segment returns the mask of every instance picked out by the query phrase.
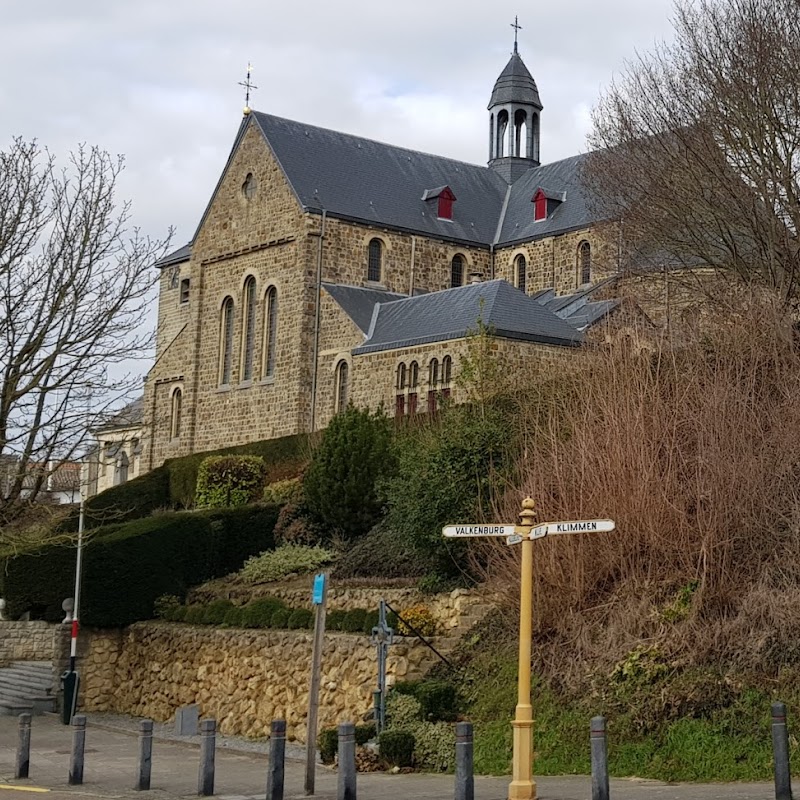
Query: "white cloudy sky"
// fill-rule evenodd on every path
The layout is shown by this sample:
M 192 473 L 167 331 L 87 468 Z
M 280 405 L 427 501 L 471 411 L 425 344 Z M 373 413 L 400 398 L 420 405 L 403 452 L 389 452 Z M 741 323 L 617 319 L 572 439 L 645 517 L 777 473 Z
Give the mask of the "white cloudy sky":
M 565 0 L 550 4 L 537 0 L 302 0 L 4 0 L 0 45 L 0 148 L 17 135 L 34 138 L 61 156 L 82 141 L 126 156 L 127 167 L 119 186 L 121 196 L 133 202 L 133 222 L 152 237 L 163 237 L 169 226 L 175 227 L 174 248 L 189 240 L 222 169 L 241 120 L 244 91 L 237 85 L 251 60 L 258 89 L 250 103 L 257 110 L 476 163 L 486 162 L 488 142 L 487 104 L 494 81 L 509 58 L 514 36 L 510 23 L 520 15 L 520 52 L 537 82 L 544 107 L 541 152 L 543 161 L 557 160 L 584 150 L 590 109 L 624 61 L 669 35 L 672 0 Z M 140 361 L 126 366 L 140 376 L 150 365 Z M 155 304 L 143 325 L 153 328 Z

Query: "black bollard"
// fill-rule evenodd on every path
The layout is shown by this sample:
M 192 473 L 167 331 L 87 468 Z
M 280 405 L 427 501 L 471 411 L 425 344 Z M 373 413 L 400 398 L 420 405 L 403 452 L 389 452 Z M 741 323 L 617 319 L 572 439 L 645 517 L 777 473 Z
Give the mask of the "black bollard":
M 139 754 L 137 778 L 135 789 L 142 791 L 150 790 L 152 761 L 153 727 L 153 720 L 140 720 L 139 747 Z
M 786 719 L 786 707 L 784 703 L 777 702 L 772 704 L 771 709 L 772 718 L 771 722 L 772 738 L 774 758 L 774 771 L 775 793 L 776 800 L 792 800 L 788 734 Z
M 283 800 L 284 792 L 284 774 L 286 731 L 286 722 L 282 720 L 275 720 L 271 723 L 270 750 L 266 795 L 266 800 Z
M 29 777 L 31 724 L 32 715 L 28 713 L 19 714 L 19 736 L 14 777 L 17 779 Z
M 609 800 L 609 785 L 606 728 L 606 719 L 602 716 L 597 716 L 591 719 L 590 730 L 591 758 L 592 772 L 592 800 Z
M 215 740 L 216 722 L 212 719 L 205 719 L 200 722 L 200 761 L 198 779 L 198 796 L 210 796 L 214 794 L 215 761 Z
M 355 730 L 354 723 L 341 723 L 338 727 L 338 785 L 337 800 L 356 800 Z
M 73 741 L 68 780 L 69 785 L 79 785 L 83 784 L 84 766 L 85 738 L 86 732 L 86 719 L 85 715 L 76 715 L 72 717 L 73 735 Z
M 473 725 L 469 722 L 458 722 L 456 726 L 456 755 L 455 778 L 455 800 L 474 800 L 473 740 Z

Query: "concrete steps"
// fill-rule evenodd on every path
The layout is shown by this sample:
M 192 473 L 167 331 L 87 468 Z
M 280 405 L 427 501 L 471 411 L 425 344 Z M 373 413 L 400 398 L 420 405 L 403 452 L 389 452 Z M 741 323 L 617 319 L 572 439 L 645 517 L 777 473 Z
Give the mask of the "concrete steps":
M 39 714 L 56 710 L 56 701 L 52 693 L 52 665 L 48 662 L 13 662 L 9 667 L 0 668 L 0 715 L 17 715 L 23 713 Z

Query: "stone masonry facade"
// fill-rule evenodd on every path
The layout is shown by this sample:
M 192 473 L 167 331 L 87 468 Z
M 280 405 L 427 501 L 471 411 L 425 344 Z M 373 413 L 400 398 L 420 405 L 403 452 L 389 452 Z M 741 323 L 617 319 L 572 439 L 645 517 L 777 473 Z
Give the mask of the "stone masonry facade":
M 526 291 L 530 294 L 552 286 L 558 295 L 573 292 L 580 286 L 579 246 L 588 241 L 593 251 L 593 278 L 602 278 L 616 268 L 615 237 L 593 229 L 577 230 L 500 249 L 465 245 L 398 230 L 391 230 L 308 212 L 301 205 L 267 142 L 254 124 L 248 126 L 234 150 L 193 240 L 190 260 L 161 270 L 156 359 L 145 384 L 142 473 L 172 457 L 322 429 L 337 411 L 337 364 L 348 363 L 347 398 L 356 405 L 373 409 L 382 404 L 391 415 L 396 407 L 395 377 L 398 363 L 417 361 L 420 383 L 416 411 L 427 410 L 427 372 L 430 359 L 452 358 L 452 386 L 445 387 L 457 402 L 460 398 L 455 379 L 467 348 L 464 340 L 353 357 L 351 351 L 362 343 L 365 335 L 317 282 L 372 288 L 407 295 L 450 288 L 452 258 L 462 257 L 465 284 L 473 274 L 485 280 L 502 277 L 515 285 L 515 258 L 522 253 L 527 261 Z M 368 248 L 373 238 L 382 242 L 380 281 L 367 280 Z M 228 297 L 233 304 L 228 382 L 222 380 L 225 353 L 224 306 Z M 277 299 L 273 368 L 267 370 L 269 333 L 268 293 Z M 255 309 L 245 330 L 247 279 L 255 280 Z M 245 381 L 243 371 L 248 334 L 252 342 L 253 374 Z M 524 342 L 534 359 L 554 348 Z

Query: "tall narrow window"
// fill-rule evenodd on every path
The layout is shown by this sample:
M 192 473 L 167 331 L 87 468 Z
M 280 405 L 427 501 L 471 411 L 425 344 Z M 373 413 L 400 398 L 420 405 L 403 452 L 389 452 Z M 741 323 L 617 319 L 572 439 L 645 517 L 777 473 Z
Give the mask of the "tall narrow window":
M 407 372 L 405 364 L 401 363 L 397 369 L 396 390 L 403 390 L 406 385 L 406 378 Z
M 234 302 L 231 297 L 227 297 L 224 301 L 222 307 L 220 329 L 220 356 L 219 379 L 220 384 L 227 385 L 231 384 L 232 373 L 233 351 L 234 319 Z
M 429 368 L 428 395 L 427 393 L 428 412 L 432 414 L 436 412 L 437 408 L 437 386 L 439 382 L 439 361 L 435 358 L 430 361 Z
M 256 329 L 256 308 L 257 302 L 255 278 L 251 276 L 246 280 L 244 288 L 244 323 L 242 337 L 243 352 L 242 357 L 242 381 L 251 381 L 253 377 L 254 356 Z
M 448 355 L 442 359 L 442 371 L 441 380 L 442 388 L 441 392 L 442 396 L 446 398 L 450 397 L 451 390 L 452 370 L 452 358 Z
M 335 412 L 340 413 L 346 409 L 349 396 L 349 367 L 347 362 L 343 360 L 338 363 L 335 373 L 336 379 L 335 383 L 336 393 L 335 397 L 336 401 L 335 406 Z
M 396 395 L 395 417 L 403 417 L 405 414 L 405 395 L 400 393 Z
M 265 300 L 263 369 L 263 378 L 270 378 L 274 377 L 276 358 L 276 347 L 278 316 L 278 301 L 276 288 L 272 286 L 267 292 Z
M 451 288 L 462 286 L 464 281 L 464 259 L 460 254 L 453 257 L 451 264 Z
M 172 395 L 171 411 L 170 434 L 170 439 L 175 439 L 180 436 L 181 426 L 182 396 L 182 392 L 181 388 L 176 388 Z
M 417 394 L 419 374 L 418 362 L 414 361 L 409 365 L 408 374 L 408 385 L 409 389 L 408 398 L 408 412 L 409 416 L 415 414 L 417 409 Z
M 380 282 L 382 274 L 382 242 L 378 239 L 372 239 L 369 244 L 368 251 L 368 265 L 367 280 L 373 282 Z
M 129 459 L 125 451 L 121 451 L 115 462 L 114 484 L 117 485 L 127 482 L 128 478 Z
M 180 281 L 180 303 L 184 304 L 189 302 L 190 294 L 190 278 L 185 278 Z
M 525 257 L 523 255 L 519 255 L 515 260 L 515 275 L 517 288 L 524 292 L 526 291 L 527 269 L 527 265 Z
M 585 241 L 580 244 L 579 251 L 580 283 L 585 284 L 590 283 L 591 279 L 591 248 L 589 242 Z

